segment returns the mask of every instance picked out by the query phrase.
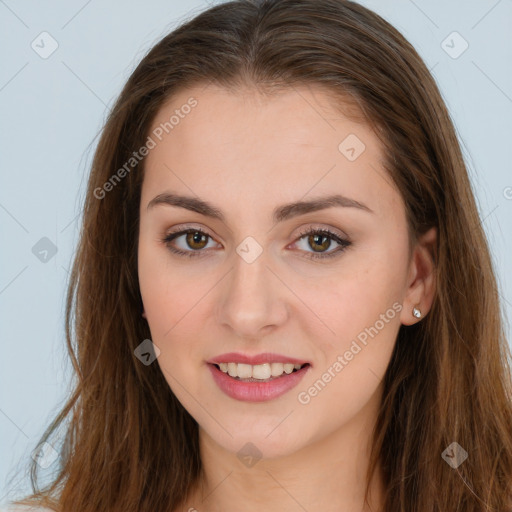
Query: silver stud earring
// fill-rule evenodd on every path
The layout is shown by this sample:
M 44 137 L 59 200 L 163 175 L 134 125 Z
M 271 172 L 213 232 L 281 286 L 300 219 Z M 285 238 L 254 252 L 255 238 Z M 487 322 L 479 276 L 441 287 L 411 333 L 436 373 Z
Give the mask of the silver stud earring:
M 421 318 L 421 312 L 418 308 L 414 307 L 413 308 L 412 313 L 414 317 L 419 318 Z

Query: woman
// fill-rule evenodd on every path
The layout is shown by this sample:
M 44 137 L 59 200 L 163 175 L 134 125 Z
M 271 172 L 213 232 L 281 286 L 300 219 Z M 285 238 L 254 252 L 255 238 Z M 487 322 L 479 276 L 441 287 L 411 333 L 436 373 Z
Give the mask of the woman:
M 454 127 L 432 76 L 410 44 L 382 18 L 358 4 L 342 0 L 233 1 L 213 7 L 173 31 L 150 51 L 128 80 L 104 128 L 89 178 L 80 242 L 71 277 L 67 306 L 67 341 L 78 379 L 73 395 L 42 438 L 49 442 L 61 423 L 67 427 L 59 474 L 52 484 L 24 501 L 61 511 L 228 511 L 233 510 L 512 511 L 512 420 L 510 358 L 491 259 Z

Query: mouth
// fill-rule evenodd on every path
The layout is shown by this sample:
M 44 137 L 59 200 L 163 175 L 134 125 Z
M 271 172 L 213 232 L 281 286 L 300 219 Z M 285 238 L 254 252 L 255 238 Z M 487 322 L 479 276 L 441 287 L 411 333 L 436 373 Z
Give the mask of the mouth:
M 218 371 L 222 372 L 235 380 L 243 382 L 270 382 L 284 377 L 291 374 L 296 373 L 305 368 L 311 365 L 308 363 L 300 364 L 275 362 L 271 363 L 265 363 L 258 365 L 251 365 L 247 364 L 230 362 L 231 363 L 211 363 Z
M 262 402 L 271 400 L 285 394 L 297 385 L 311 368 L 311 363 L 265 363 L 253 366 L 248 364 L 238 363 L 215 363 L 209 362 L 207 365 L 218 388 L 226 395 L 236 400 L 248 402 Z

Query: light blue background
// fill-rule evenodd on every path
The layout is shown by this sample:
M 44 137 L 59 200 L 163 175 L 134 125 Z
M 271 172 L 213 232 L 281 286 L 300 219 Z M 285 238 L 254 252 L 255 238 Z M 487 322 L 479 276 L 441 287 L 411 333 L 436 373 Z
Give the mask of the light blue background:
M 1 65 L 0 70 L 1 139 L 0 154 L 1 163 L 0 218 L 2 247 L 0 265 L 1 348 L 0 369 L 0 504 L 30 490 L 24 475 L 29 458 L 48 422 L 63 403 L 70 374 L 64 339 L 64 305 L 68 272 L 77 238 L 80 208 L 96 138 L 107 111 L 137 62 L 153 44 L 176 25 L 214 3 L 203 1 L 150 0 L 145 2 L 99 1 L 31 1 L 0 0 Z M 492 249 L 505 315 L 511 319 L 512 301 L 512 187 L 512 100 L 512 2 L 508 0 L 370 0 L 360 2 L 384 16 L 412 42 L 434 73 L 455 122 L 477 194 L 483 224 Z M 30 47 L 33 40 L 45 30 L 59 43 L 57 51 L 44 60 Z M 455 30 L 470 44 L 468 50 L 453 60 L 440 44 Z M 48 237 L 58 248 L 57 254 L 44 264 L 30 250 L 43 237 Z M 507 326 L 510 341 L 511 328 Z

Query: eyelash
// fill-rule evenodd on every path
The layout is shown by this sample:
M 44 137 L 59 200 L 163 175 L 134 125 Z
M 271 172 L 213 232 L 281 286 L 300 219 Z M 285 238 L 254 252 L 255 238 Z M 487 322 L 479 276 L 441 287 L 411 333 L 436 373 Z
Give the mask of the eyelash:
M 339 255 L 353 243 L 342 238 L 328 229 L 308 229 L 300 233 L 296 241 L 298 241 L 308 235 L 320 234 L 332 239 L 340 245 L 337 249 L 328 253 L 305 253 L 309 255 L 304 257 L 314 260 L 319 260 L 331 258 Z M 171 246 L 171 242 L 175 239 L 183 235 L 191 233 L 200 233 L 207 236 L 208 238 L 213 239 L 209 234 L 200 229 L 194 228 L 190 228 L 184 230 L 176 231 L 169 233 L 161 240 L 167 247 L 170 251 L 180 256 L 191 257 L 202 257 L 205 251 L 199 250 L 184 251 Z

